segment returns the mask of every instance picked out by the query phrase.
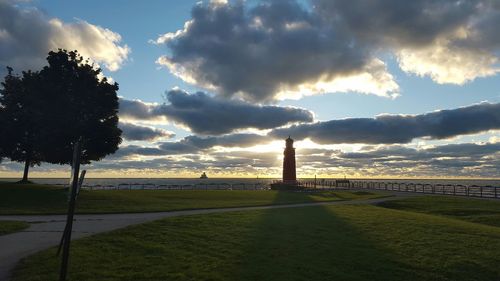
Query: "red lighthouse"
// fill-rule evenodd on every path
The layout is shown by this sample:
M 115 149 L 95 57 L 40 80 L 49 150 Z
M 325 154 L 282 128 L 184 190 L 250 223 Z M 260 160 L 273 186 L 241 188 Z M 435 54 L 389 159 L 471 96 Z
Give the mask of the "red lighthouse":
M 283 183 L 288 184 L 296 184 L 296 170 L 295 153 L 295 149 L 293 146 L 293 141 L 290 137 L 286 139 L 286 147 L 284 151 L 283 170 Z

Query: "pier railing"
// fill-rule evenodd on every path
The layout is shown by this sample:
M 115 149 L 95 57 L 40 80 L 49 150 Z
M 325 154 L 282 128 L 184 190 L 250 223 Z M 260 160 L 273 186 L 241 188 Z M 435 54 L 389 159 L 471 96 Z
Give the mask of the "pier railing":
M 117 185 L 102 185 L 98 184 L 92 185 L 83 185 L 81 189 L 90 190 L 262 190 L 269 189 L 269 183 L 207 183 L 185 184 L 164 184 L 142 183 L 122 183 Z
M 418 193 L 431 194 L 448 195 L 500 199 L 500 187 L 488 185 L 473 185 L 430 183 L 406 182 L 349 180 L 316 179 L 318 180 L 303 180 L 297 181 L 308 191 L 335 190 L 362 189 Z M 262 182 L 260 183 L 207 183 L 185 184 L 165 184 L 143 183 L 123 183 L 115 185 L 102 185 L 98 184 L 90 185 L 83 185 L 81 189 L 90 190 L 266 190 L 270 189 L 270 182 Z
M 500 199 L 500 187 L 487 185 L 485 186 L 474 185 L 426 183 L 400 182 L 365 181 L 347 180 L 308 180 L 304 181 L 300 181 L 300 184 L 308 189 L 316 189 L 320 190 L 331 189 L 335 190 L 342 189 L 363 189 L 380 190 L 404 192 L 409 192 L 431 194 L 450 195 L 471 197 L 492 198 Z

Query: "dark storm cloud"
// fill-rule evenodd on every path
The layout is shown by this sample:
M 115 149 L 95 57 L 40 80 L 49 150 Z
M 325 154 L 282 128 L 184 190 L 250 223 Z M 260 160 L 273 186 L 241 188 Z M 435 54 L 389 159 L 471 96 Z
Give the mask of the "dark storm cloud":
M 156 119 L 163 117 L 190 128 L 194 133 L 209 135 L 218 135 L 228 133 L 238 129 L 252 128 L 263 129 L 270 129 L 291 123 L 298 122 L 309 122 L 313 121 L 313 115 L 310 111 L 303 109 L 291 107 L 269 106 L 261 106 L 237 100 L 228 100 L 210 96 L 202 92 L 198 92 L 194 94 L 189 94 L 180 90 L 171 90 L 165 95 L 169 103 L 164 105 L 147 104 L 140 101 L 134 101 L 123 99 L 120 100 L 120 116 L 126 118 L 148 120 Z
M 433 139 L 442 139 L 460 135 L 477 133 L 489 130 L 500 129 L 500 103 L 494 104 L 488 102 L 450 110 L 444 110 L 418 115 L 381 115 L 374 118 L 353 118 L 297 125 L 282 129 L 276 129 L 269 134 L 279 139 L 290 135 L 297 139 L 309 138 L 317 143 L 326 144 L 355 143 L 378 144 L 408 143 L 417 138 L 427 137 Z
M 167 131 L 163 129 L 154 128 L 143 126 L 136 125 L 131 123 L 120 122 L 119 127 L 122 131 L 122 135 L 125 139 L 135 141 L 151 141 L 156 140 L 162 138 L 171 138 L 175 136 L 175 134 L 171 132 Z
M 362 46 L 339 26 L 333 26 L 295 1 L 263 1 L 252 7 L 246 7 L 243 1 L 229 4 L 196 4 L 191 13 L 192 18 L 181 31 L 166 34 L 157 39 L 156 43 L 168 46 L 172 55 L 161 57 L 157 62 L 168 67 L 175 74 L 187 81 L 210 88 L 214 88 L 224 96 L 242 95 L 245 99 L 259 102 L 272 100 L 278 92 L 284 89 L 292 89 L 301 84 L 322 81 L 330 81 L 337 77 L 348 76 L 354 73 L 363 73 L 373 58 L 367 48 Z

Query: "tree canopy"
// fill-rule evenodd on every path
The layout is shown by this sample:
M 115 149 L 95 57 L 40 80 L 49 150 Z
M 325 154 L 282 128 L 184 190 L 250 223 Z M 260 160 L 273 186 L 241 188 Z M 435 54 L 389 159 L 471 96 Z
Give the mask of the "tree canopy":
M 0 91 L 0 100 L 1 110 L 0 114 L 2 126 L 0 133 L 2 134 L 1 149 L 2 156 L 10 158 L 11 161 L 21 162 L 25 163 L 25 171 L 23 177 L 23 181 L 27 181 L 27 172 L 29 168 L 35 165 L 39 165 L 43 158 L 41 147 L 42 138 L 40 122 L 43 116 L 43 110 L 40 106 L 41 97 L 40 84 L 40 73 L 28 71 L 22 73 L 22 76 L 13 75 L 11 68 L 8 68 L 8 73 L 2 85 L 4 87 Z
M 119 106 L 117 92 L 119 88 L 117 83 L 111 83 L 103 76 L 100 68 L 96 68 L 82 57 L 75 51 L 60 50 L 56 52 L 50 52 L 47 59 L 49 64 L 40 71 L 47 93 L 46 106 L 51 109 L 46 116 L 47 124 L 44 161 L 56 164 L 70 164 L 72 160 L 73 144 L 81 138 L 82 144 L 82 151 L 81 158 L 82 164 L 100 160 L 107 155 L 115 152 L 121 142 L 121 131 L 118 127 L 118 112 Z
M 50 52 L 47 58 L 48 65 L 38 72 L 26 71 L 20 76 L 13 75 L 13 69 L 9 68 L 8 74 L 5 78 L 0 91 L 0 120 L 2 140 L 0 142 L 0 157 L 6 157 L 12 161 L 25 162 L 25 172 L 22 181 L 27 181 L 28 167 L 45 162 L 56 164 L 71 164 L 74 144 L 80 140 L 82 149 L 81 156 L 81 163 L 89 163 L 93 161 L 99 161 L 107 155 L 115 152 L 121 142 L 121 131 L 118 127 L 118 99 L 117 92 L 119 88 L 117 83 L 110 83 L 102 74 L 101 69 L 86 60 L 75 51 L 58 50 L 57 52 Z

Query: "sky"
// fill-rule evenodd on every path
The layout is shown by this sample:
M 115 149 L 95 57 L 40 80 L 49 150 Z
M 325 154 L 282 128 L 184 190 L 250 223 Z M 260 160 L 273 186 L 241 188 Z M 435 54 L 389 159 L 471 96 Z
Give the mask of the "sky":
M 76 50 L 102 68 L 105 75 L 120 85 L 120 124 L 124 140 L 116 154 L 86 166 L 89 177 L 196 177 L 205 171 L 209 177 L 280 177 L 285 137 L 290 135 L 295 141 L 298 177 L 346 177 L 500 178 L 500 40 L 495 29 L 500 23 L 500 2 L 493 0 L 424 0 L 420 1 L 370 0 L 181 1 L 126 1 L 0 0 L 0 75 L 5 76 L 5 66 L 11 66 L 17 71 L 42 68 L 49 50 L 60 48 Z M 31 170 L 31 177 L 67 177 L 69 167 L 43 164 Z M 22 171 L 22 164 L 3 161 L 0 165 L 0 177 L 18 177 Z

